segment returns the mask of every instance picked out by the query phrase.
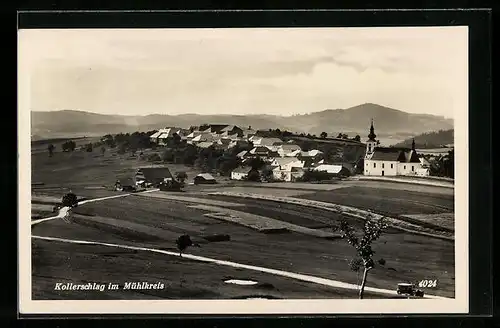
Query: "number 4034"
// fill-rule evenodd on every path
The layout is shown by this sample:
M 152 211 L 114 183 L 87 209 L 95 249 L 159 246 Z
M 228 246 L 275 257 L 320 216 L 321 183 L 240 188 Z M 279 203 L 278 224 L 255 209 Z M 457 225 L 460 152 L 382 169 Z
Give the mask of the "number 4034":
M 437 280 L 421 280 L 418 284 L 419 287 L 426 288 L 436 288 L 437 286 Z

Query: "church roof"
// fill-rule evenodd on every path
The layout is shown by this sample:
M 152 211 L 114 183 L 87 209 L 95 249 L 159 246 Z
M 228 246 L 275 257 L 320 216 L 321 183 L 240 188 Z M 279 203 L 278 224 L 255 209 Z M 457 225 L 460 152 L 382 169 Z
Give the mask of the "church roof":
M 401 151 L 397 150 L 398 149 L 391 150 L 376 148 L 373 154 L 370 159 L 372 160 L 389 161 L 399 161 L 400 155 L 401 155 Z
M 391 147 L 376 147 L 373 154 L 370 159 L 372 160 L 389 161 L 396 161 L 406 163 L 420 163 L 417 152 L 413 150 L 407 148 Z

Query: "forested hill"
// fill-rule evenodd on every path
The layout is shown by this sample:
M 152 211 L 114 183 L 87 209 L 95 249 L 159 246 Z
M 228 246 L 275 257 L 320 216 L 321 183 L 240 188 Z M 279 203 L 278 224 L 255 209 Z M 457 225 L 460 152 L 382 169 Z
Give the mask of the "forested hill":
M 434 132 L 430 132 L 421 134 L 414 137 L 416 148 L 437 148 L 454 143 L 454 129 L 447 130 L 441 130 Z M 399 147 L 411 147 L 413 138 L 409 138 L 400 143 L 393 145 Z

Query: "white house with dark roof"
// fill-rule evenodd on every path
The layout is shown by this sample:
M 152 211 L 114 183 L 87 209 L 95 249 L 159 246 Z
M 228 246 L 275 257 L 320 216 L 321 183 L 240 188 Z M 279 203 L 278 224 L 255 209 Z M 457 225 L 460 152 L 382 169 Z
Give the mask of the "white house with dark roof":
M 276 158 L 271 162 L 271 166 L 274 167 L 273 172 L 273 178 L 277 180 L 285 181 L 290 182 L 300 177 L 304 174 L 304 168 L 305 162 L 293 157 L 284 157 L 282 158 Z
M 283 145 L 284 142 L 281 139 L 277 138 L 259 138 L 261 139 L 252 140 L 254 144 L 254 145 L 267 146 L 278 146 Z
M 161 129 L 150 136 L 150 141 L 159 145 L 166 145 L 168 141 L 169 140 L 173 138 L 175 133 L 176 134 L 180 136 L 178 137 L 182 137 L 183 133 L 183 130 L 179 128 L 163 128 L 165 129 Z
M 364 164 L 364 175 L 377 176 L 417 175 L 424 176 L 430 175 L 428 169 L 424 168 L 415 149 L 415 142 L 412 143 L 412 149 L 391 147 L 378 147 L 379 142 L 376 139 L 372 119 L 372 123 L 370 129 L 370 133 L 366 142 L 367 147 L 366 150 Z
M 278 145 L 277 153 L 282 157 L 294 157 L 298 155 L 301 151 L 301 147 L 295 144 L 284 144 L 279 146 Z

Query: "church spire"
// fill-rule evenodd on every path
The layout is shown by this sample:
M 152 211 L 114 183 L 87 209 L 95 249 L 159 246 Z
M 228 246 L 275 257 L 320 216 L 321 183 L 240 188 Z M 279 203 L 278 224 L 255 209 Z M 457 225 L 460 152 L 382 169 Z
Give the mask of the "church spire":
M 371 141 L 375 141 L 376 135 L 374 132 L 373 119 L 372 117 L 371 123 L 370 132 L 368 136 L 369 140 Z
M 413 137 L 412 146 L 412 150 L 415 151 L 415 140 Z

